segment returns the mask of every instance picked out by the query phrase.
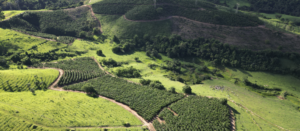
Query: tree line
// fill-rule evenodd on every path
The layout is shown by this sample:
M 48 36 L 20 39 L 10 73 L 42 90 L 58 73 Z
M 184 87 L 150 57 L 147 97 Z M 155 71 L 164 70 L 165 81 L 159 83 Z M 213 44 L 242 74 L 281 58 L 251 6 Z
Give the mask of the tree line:
M 265 71 L 282 74 L 291 74 L 295 76 L 300 77 L 300 67 L 292 68 L 285 67 L 280 64 L 280 59 L 287 59 L 293 61 L 299 61 L 300 55 L 296 53 L 285 52 L 270 50 L 258 51 L 254 51 L 246 49 L 238 49 L 237 47 L 222 43 L 220 41 L 213 39 L 198 38 L 193 40 L 185 40 L 178 36 L 164 37 L 160 36 L 152 37 L 145 35 L 141 36 L 135 35 L 133 39 L 129 40 L 123 40 L 125 41 L 120 43 L 133 43 L 129 45 L 137 50 L 147 51 L 147 54 L 154 54 L 161 53 L 166 55 L 171 58 L 185 58 L 196 57 L 204 59 L 210 61 L 213 65 L 218 66 L 225 66 L 229 67 L 240 68 L 251 71 Z M 131 42 L 125 42 L 129 41 Z

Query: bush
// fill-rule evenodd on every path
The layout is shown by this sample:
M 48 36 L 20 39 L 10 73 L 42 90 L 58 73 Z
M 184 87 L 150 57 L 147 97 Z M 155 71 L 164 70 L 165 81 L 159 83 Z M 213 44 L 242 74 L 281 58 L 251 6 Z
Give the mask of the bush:
M 104 59 L 103 58 L 102 63 L 106 66 L 111 67 L 115 67 L 120 66 L 114 59 L 110 58 L 108 60 Z
M 183 87 L 183 92 L 187 94 L 191 94 L 192 92 L 192 90 L 190 86 L 186 85 L 184 86 Z
M 173 87 L 172 86 L 169 90 L 169 92 L 174 93 L 176 93 L 176 89 Z
M 162 90 L 165 90 L 165 88 L 160 81 L 152 81 L 149 86 L 155 88 Z
M 82 91 L 89 93 L 87 94 L 95 92 L 94 86 L 89 83 L 87 83 L 83 86 L 82 86 L 81 90 L 84 90 Z
M 222 98 L 221 100 L 220 98 L 220 103 L 223 105 L 227 105 L 227 99 L 226 98 Z
M 135 78 L 137 78 L 141 76 L 139 72 L 140 71 L 136 69 L 131 66 L 132 67 L 127 68 L 119 69 L 116 71 L 116 75 L 120 77 Z
M 151 80 L 147 79 L 141 79 L 140 82 L 142 85 L 149 85 L 151 82 Z
M 98 50 L 97 51 L 97 55 L 99 56 L 103 56 L 103 53 L 101 49 L 100 49 Z
M 113 40 L 114 42 L 119 43 L 120 43 L 120 41 L 117 37 L 117 36 L 114 35 Z

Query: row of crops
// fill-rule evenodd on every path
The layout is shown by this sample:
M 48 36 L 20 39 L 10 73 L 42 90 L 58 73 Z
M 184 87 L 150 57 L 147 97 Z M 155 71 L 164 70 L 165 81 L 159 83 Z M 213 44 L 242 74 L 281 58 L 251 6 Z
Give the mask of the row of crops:
M 52 69 L 44 69 L 46 70 L 40 69 L 25 69 L 21 70 L 4 70 L 0 71 L 0 89 L 11 92 L 22 91 L 27 91 L 31 89 L 46 89 L 51 83 L 55 81 L 59 74 L 60 73 L 56 70 Z
M 161 109 L 169 104 L 174 102 L 184 97 L 184 95 L 180 94 L 175 94 L 162 90 L 156 89 L 151 87 L 138 85 L 136 84 L 130 83 L 125 80 L 109 76 L 110 75 L 104 75 L 104 76 L 93 79 L 87 81 L 63 87 L 67 90 L 77 90 L 81 91 L 84 89 L 80 89 L 86 84 L 94 85 L 94 88 L 98 94 L 111 98 L 117 101 L 125 104 L 135 111 L 146 120 L 152 120 Z
M 69 92 L 61 92 L 49 90 L 47 91 L 36 91 L 36 95 L 32 95 L 32 94 L 28 92 L 0 93 L 0 125 L 1 127 L 4 117 L 1 116 L 1 111 L 5 112 L 8 116 L 14 116 L 18 118 L 22 118 L 31 122 L 48 127 L 92 127 L 107 126 L 111 127 L 116 126 L 123 126 L 123 124 L 128 123 L 133 126 L 142 125 L 142 122 L 132 114 L 120 106 L 114 103 L 101 98 L 95 99 L 91 97 L 87 97 L 86 94 L 81 93 Z M 0 130 L 5 129 L 0 127 Z M 2 130 L 5 131 L 11 131 L 9 130 Z
M 170 109 L 178 114 L 178 116 L 176 116 L 169 110 L 165 108 L 159 115 L 159 118 L 165 121 L 165 123 L 161 123 L 157 120 L 154 121 L 154 126 L 157 131 L 177 131 L 181 130 L 198 131 L 213 131 L 211 130 L 220 131 L 230 131 L 231 127 L 230 122 L 230 118 L 229 120 L 230 114 L 226 102 L 221 100 L 215 99 L 217 98 L 212 99 L 205 97 L 194 96 L 190 96 L 186 98 L 178 101 L 170 106 Z
M 66 85 L 90 79 L 97 77 L 98 77 L 105 74 L 98 66 L 97 64 L 92 58 L 88 57 L 81 57 L 83 58 L 79 58 L 72 60 L 73 59 L 68 60 L 60 61 L 56 63 L 47 63 L 43 65 L 44 64 L 40 63 L 33 66 L 38 67 L 48 67 L 57 68 L 61 69 L 65 71 L 63 75 L 58 84 L 60 86 Z
M 63 72 L 65 73 L 64 74 L 60 80 L 58 84 L 60 86 L 67 85 L 75 82 L 79 82 L 90 79 L 95 78 L 104 74 L 103 73 L 102 71 L 96 71 L 92 72 L 86 71 L 86 72 L 78 70 L 74 71 L 75 70 L 67 70 Z
M 13 115 L 7 115 L 9 114 L 0 111 L 0 130 L 3 131 L 30 131 L 34 130 L 39 131 L 48 131 L 49 129 L 38 126 L 26 121 L 22 120 L 17 117 L 11 116 Z M 59 131 L 59 129 L 55 129 L 58 131 Z

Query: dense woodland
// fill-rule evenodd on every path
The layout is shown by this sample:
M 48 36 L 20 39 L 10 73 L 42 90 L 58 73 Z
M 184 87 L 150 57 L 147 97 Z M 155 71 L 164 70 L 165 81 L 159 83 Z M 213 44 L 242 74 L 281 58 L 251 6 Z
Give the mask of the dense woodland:
M 253 11 L 258 11 L 268 13 L 280 13 L 289 15 L 300 16 L 300 1 L 298 0 L 247 0 L 251 3 L 251 7 L 249 9 Z
M 188 131 L 186 130 L 193 131 L 210 131 L 214 130 L 223 131 L 230 131 L 231 128 L 229 116 L 230 116 L 227 105 L 227 101 L 225 100 L 212 99 L 205 97 L 194 96 L 190 96 L 186 98 L 181 100 L 171 105 L 170 104 L 170 109 L 175 112 L 179 116 L 175 116 L 175 114 L 168 109 L 165 108 L 158 116 L 161 119 L 165 121 L 165 123 L 159 123 L 156 119 L 154 122 L 155 129 L 158 131 L 178 131 L 183 130 Z
M 94 86 L 94 90 L 100 95 L 108 97 L 125 104 L 129 106 L 130 108 L 134 110 L 145 119 L 149 121 L 152 120 L 161 109 L 169 104 L 174 102 L 184 97 L 184 95 L 180 94 L 175 94 L 168 92 L 164 90 L 160 90 L 149 86 L 142 86 L 137 84 L 126 82 L 128 81 L 118 78 L 112 77 L 109 75 L 105 75 L 94 79 L 88 80 L 87 82 L 83 82 L 76 84 L 65 86 L 64 89 L 69 90 L 78 90 L 83 91 L 82 86 L 88 83 Z
M 42 63 L 34 65 L 34 67 L 38 67 L 40 68 L 47 67 L 58 68 L 64 70 L 64 73 L 58 84 L 60 86 L 66 85 L 94 78 L 104 75 L 105 73 L 100 69 L 99 68 L 97 64 L 92 58 L 88 57 L 82 57 L 84 58 L 79 58 L 72 60 L 68 60 L 60 61 L 56 63 L 50 63 L 42 64 Z
M 0 0 L 0 7 L 4 10 L 30 10 L 47 9 L 52 10 L 68 8 L 74 8 L 74 7 L 83 5 L 83 0 Z
M 177 58 L 196 57 L 211 61 L 212 64 L 216 66 L 224 66 L 237 68 L 241 68 L 246 70 L 255 71 L 267 71 L 275 73 L 286 74 L 291 74 L 295 76 L 300 77 L 300 68 L 289 68 L 283 67 L 280 63 L 280 58 L 288 59 L 292 61 L 299 61 L 300 55 L 296 53 L 286 53 L 279 51 L 266 50 L 264 51 L 257 51 L 257 52 L 245 49 L 239 49 L 235 47 L 224 44 L 214 39 L 210 39 L 200 38 L 192 40 L 184 40 L 179 36 L 163 37 L 159 36 L 155 37 L 150 37 L 146 35 L 140 37 L 136 35 L 131 42 L 132 43 L 133 44 L 128 44 L 129 42 L 124 41 L 122 46 L 122 48 L 135 47 L 135 49 L 146 51 L 149 56 L 157 56 L 158 53 L 162 53 L 172 58 Z

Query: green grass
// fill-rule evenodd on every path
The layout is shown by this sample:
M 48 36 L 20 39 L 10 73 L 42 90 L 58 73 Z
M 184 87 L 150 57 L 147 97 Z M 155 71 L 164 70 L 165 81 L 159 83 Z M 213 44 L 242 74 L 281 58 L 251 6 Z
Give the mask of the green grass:
M 31 92 L 13 93 L 1 93 L 0 104 L 0 110 L 7 114 L 22 118 L 30 122 L 45 126 L 52 127 L 84 127 L 89 126 L 93 127 L 106 126 L 123 126 L 123 124 L 127 122 L 131 125 L 142 125 L 141 121 L 140 121 L 133 115 L 129 112 L 118 105 L 107 100 L 99 98 L 95 98 L 89 97 L 85 94 L 81 93 L 63 92 L 54 91 L 48 90 L 50 91 L 36 91 L 36 95 L 32 95 Z
M 52 49 L 53 47 L 57 48 L 61 48 L 61 47 L 66 44 L 59 45 L 55 42 L 51 41 L 47 41 L 43 39 L 37 38 L 24 34 L 12 30 L 6 29 L 4 29 L 0 28 L 0 41 L 3 42 L 8 43 L 10 44 L 12 48 L 9 49 L 9 51 L 14 52 L 18 50 L 23 50 L 25 51 L 31 48 L 35 45 L 37 46 L 41 44 L 44 44 L 41 46 L 45 46 L 47 47 L 42 47 L 40 48 L 44 50 L 42 51 L 48 51 L 50 50 L 46 48 L 52 47 L 50 48 Z
M 124 38 L 132 38 L 136 34 L 140 36 L 144 36 L 142 35 L 147 34 L 150 36 L 154 36 L 158 35 L 163 36 L 170 36 L 172 31 L 172 25 L 170 20 L 167 20 L 155 22 L 136 22 L 128 21 L 123 18 L 123 16 L 117 15 L 104 15 L 96 14 L 96 16 L 100 21 L 103 32 L 103 33 L 111 36 L 116 35 L 117 37 Z
M 11 11 L 3 11 L 4 15 L 5 15 L 5 19 L 4 20 L 8 19 L 14 16 L 22 13 L 26 11 L 13 10 Z
M 45 82 L 45 86 L 48 87 L 51 83 L 55 81 L 59 74 L 60 73 L 56 70 L 52 69 L 19 69 L 21 70 L 16 69 L 14 70 L 1 70 L 0 73 L 0 79 L 1 81 L 0 90 L 13 91 L 28 91 L 29 89 L 27 85 L 29 82 L 30 84 L 30 88 L 38 89 L 36 88 L 38 88 L 35 84 L 35 76 L 37 76 L 39 80 Z

